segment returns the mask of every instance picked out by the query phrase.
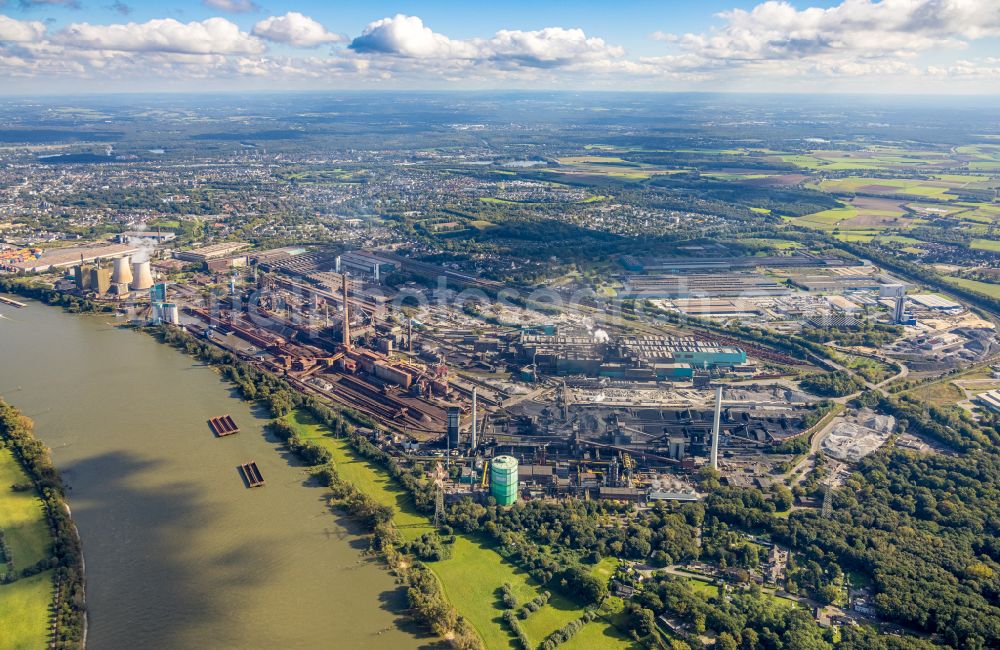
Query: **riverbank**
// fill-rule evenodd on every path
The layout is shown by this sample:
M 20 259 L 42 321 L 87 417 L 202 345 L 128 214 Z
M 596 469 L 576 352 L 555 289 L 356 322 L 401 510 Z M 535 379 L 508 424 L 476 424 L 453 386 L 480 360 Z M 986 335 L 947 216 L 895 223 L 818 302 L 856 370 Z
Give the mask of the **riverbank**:
M 48 647 L 64 650 L 82 648 L 85 644 L 86 616 L 82 550 L 77 530 L 68 514 L 62 482 L 52 463 L 47 449 L 33 435 L 33 422 L 0 398 L 0 439 L 4 444 L 0 458 L 0 528 L 3 532 L 3 583 L 0 587 L 0 618 L 4 623 L 5 647 L 19 648 Z
M 488 649 L 519 648 L 518 642 L 503 621 L 504 609 L 497 595 L 505 583 L 509 584 L 518 603 L 524 604 L 541 596 L 546 589 L 534 581 L 526 572 L 505 560 L 487 539 L 458 534 L 450 545 L 450 557 L 425 563 L 438 578 L 448 599 L 476 630 Z M 436 530 L 428 516 L 418 511 L 411 495 L 376 464 L 360 456 L 343 437 L 339 437 L 302 410 L 296 410 L 284 418 L 295 429 L 301 438 L 329 450 L 340 478 L 358 487 L 361 491 L 394 511 L 393 519 L 403 541 L 412 541 Z M 520 624 L 529 639 L 537 645 L 554 632 L 582 616 L 585 608 L 558 594 L 553 594 L 545 604 Z M 584 650 L 599 642 L 601 649 L 622 650 L 635 647 L 632 641 L 602 618 L 587 623 L 578 635 L 561 646 L 572 650 Z M 610 576 L 616 561 L 612 558 L 606 558 L 594 568 L 594 573 L 605 579 Z
M 52 460 L 62 473 L 75 520 L 86 549 L 87 601 L 90 618 L 88 646 L 95 648 L 153 647 L 164 650 L 262 646 L 289 648 L 325 647 L 332 638 L 345 647 L 403 650 L 424 646 L 428 637 L 407 619 L 406 589 L 392 579 L 382 563 L 363 552 L 367 532 L 348 517 L 329 512 L 327 490 L 264 429 L 270 419 L 264 407 L 243 401 L 219 372 L 132 329 L 117 327 L 105 316 L 71 315 L 29 299 L 27 308 L 5 310 L 0 326 L 0 389 L 36 422 L 37 435 L 52 449 Z M 240 434 L 217 439 L 206 424 L 209 417 L 229 413 L 240 426 Z M 237 467 L 255 459 L 268 482 L 265 488 L 247 491 Z

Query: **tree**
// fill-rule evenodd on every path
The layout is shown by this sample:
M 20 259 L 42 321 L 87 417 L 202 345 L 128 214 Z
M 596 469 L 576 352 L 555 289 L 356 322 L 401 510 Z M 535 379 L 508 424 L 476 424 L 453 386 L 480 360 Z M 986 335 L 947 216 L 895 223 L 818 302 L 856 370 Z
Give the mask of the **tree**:
M 719 650 L 738 650 L 738 646 L 736 640 L 727 632 L 723 632 L 717 637 L 716 646 Z

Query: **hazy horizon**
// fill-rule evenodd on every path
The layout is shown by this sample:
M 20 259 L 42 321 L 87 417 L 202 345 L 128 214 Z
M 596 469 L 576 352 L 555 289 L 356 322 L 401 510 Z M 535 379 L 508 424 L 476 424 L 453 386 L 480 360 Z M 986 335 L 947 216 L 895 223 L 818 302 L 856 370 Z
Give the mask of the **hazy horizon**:
M 0 4 L 0 95 L 199 91 L 209 84 L 213 91 L 386 89 L 391 90 L 478 90 L 534 88 L 652 92 L 775 92 L 812 93 L 994 95 L 1000 75 L 1000 3 L 983 0 L 940 2 L 935 0 L 751 1 L 582 3 L 504 3 L 498 6 L 472 7 L 447 0 L 378 2 L 336 7 L 310 0 L 283 5 L 280 11 L 245 0 L 181 0 L 169 6 L 148 2 L 94 4 L 71 0 L 22 0 Z

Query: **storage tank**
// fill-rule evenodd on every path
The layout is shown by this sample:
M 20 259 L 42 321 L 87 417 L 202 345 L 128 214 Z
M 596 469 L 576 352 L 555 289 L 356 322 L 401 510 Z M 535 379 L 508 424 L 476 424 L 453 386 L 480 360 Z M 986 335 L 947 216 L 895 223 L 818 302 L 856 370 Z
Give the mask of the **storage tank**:
M 132 266 L 133 279 L 130 285 L 131 290 L 149 290 L 153 285 L 153 279 L 151 273 L 150 262 L 148 261 L 134 263 Z
M 490 466 L 491 493 L 498 505 L 508 506 L 516 502 L 518 494 L 518 462 L 516 458 L 504 455 L 494 458 Z
M 112 284 L 130 284 L 133 280 L 133 274 L 131 269 L 129 256 L 124 256 L 114 260 L 111 281 Z
M 162 306 L 162 320 L 170 324 L 176 325 L 180 324 L 178 305 L 174 303 L 164 303 Z

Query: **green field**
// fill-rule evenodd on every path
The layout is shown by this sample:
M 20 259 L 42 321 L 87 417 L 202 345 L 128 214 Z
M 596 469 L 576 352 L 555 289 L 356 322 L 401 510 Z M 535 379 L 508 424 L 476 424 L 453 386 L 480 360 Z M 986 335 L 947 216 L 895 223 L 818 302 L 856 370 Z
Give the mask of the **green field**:
M 504 583 L 510 583 L 520 604 L 531 601 L 544 590 L 522 570 L 507 563 L 485 539 L 457 535 L 450 559 L 427 563 L 440 581 L 449 600 L 478 631 L 489 649 L 516 647 L 516 642 L 503 624 L 498 593 Z M 340 476 L 383 504 L 391 505 L 396 511 L 394 520 L 403 538 L 411 540 L 434 529 L 429 519 L 416 510 L 410 496 L 376 466 L 355 454 L 345 440 L 333 437 L 305 412 L 297 411 L 286 417 L 300 436 L 330 450 Z M 545 636 L 582 615 L 582 608 L 554 592 L 550 602 L 521 624 L 532 640 L 541 643 Z M 596 620 L 587 626 L 586 633 L 597 638 L 616 638 L 621 642 L 628 642 L 604 621 Z M 595 574 L 610 576 L 614 569 L 614 559 L 609 559 L 594 567 Z
M 48 557 L 52 542 L 43 507 L 34 490 L 14 491 L 12 485 L 30 485 L 29 479 L 9 449 L 3 447 L 0 451 L 0 528 L 4 533 L 16 571 L 32 566 Z M 52 571 L 46 571 L 29 578 L 22 578 L 12 583 L 0 585 L 0 646 L 4 649 L 28 649 L 43 648 L 47 646 L 49 610 L 53 597 Z M 0 576 L 6 573 L 6 564 L 0 564 Z
M 833 236 L 838 240 L 846 242 L 868 243 L 874 240 L 881 232 L 877 230 L 862 230 L 858 231 L 839 232 Z
M 1000 241 L 985 239 L 975 239 L 970 243 L 970 248 L 974 249 L 991 251 L 994 252 L 1000 252 Z
M 48 646 L 48 631 L 49 608 L 53 599 L 53 571 L 49 570 L 27 578 L 23 578 L 11 584 L 0 585 L 0 620 L 2 624 L 0 632 L 0 647 L 4 650 L 37 650 Z
M 838 193 L 846 193 L 863 192 L 879 194 L 902 194 L 943 198 L 948 198 L 945 194 L 951 189 L 964 183 L 951 183 L 943 181 L 933 181 L 856 177 L 846 177 L 848 178 L 823 180 L 819 185 L 819 189 L 827 192 Z
M 792 164 L 805 169 L 833 171 L 872 169 L 913 169 L 933 164 L 945 160 L 941 154 L 933 152 L 920 152 L 897 149 L 874 147 L 868 150 L 851 152 L 815 150 L 807 154 L 780 154 L 776 157 L 783 162 Z
M 906 393 L 931 406 L 942 407 L 952 406 L 965 399 L 965 395 L 961 389 L 954 385 L 950 379 L 946 380 L 923 385 Z
M 951 276 L 946 276 L 946 280 L 953 284 L 990 297 L 1000 299 L 1000 285 L 977 281 Z
M 819 230 L 832 230 L 836 228 L 843 222 L 854 218 L 858 216 L 858 212 L 856 208 L 852 207 L 841 207 L 822 211 L 795 218 L 787 218 L 797 225 Z
M 23 471 L 10 450 L 5 448 L 0 451 L 0 530 L 3 530 L 17 570 L 32 566 L 48 556 L 51 543 L 51 538 L 42 503 L 33 490 L 17 492 L 11 488 L 15 485 L 30 485 L 29 479 Z M 4 568 L 0 565 L 0 575 L 4 574 Z

